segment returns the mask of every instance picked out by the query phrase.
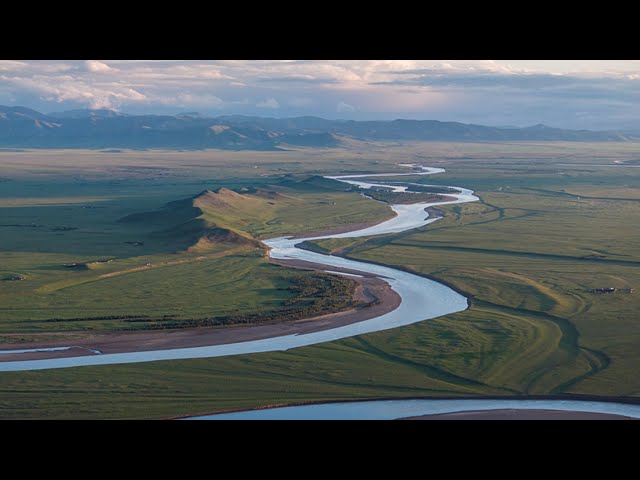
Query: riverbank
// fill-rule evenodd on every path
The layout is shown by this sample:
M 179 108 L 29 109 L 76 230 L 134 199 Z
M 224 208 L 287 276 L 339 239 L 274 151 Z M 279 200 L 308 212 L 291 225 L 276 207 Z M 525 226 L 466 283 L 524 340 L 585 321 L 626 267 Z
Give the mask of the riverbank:
M 378 420 L 483 419 L 489 420 L 568 419 L 612 419 L 640 419 L 640 398 L 626 397 L 600 397 L 592 395 L 527 395 L 519 396 L 454 397 L 450 396 L 436 397 L 376 398 L 361 400 L 341 400 L 268 405 L 251 409 L 228 410 L 211 414 L 195 414 L 179 418 L 183 419 L 208 420 L 351 420 Z
M 499 409 L 497 410 L 455 412 L 449 413 L 400 418 L 399 420 L 414 420 L 425 421 L 432 420 L 436 421 L 441 420 L 637 420 L 632 417 L 620 415 L 599 413 L 595 412 L 587 412 L 552 410 L 529 410 L 507 409 Z
M 390 288 L 389 284 L 379 278 L 359 272 L 343 270 L 347 273 L 366 275 L 362 277 L 350 277 L 358 284 L 354 293 L 354 300 L 360 307 L 339 312 L 285 322 L 245 326 L 210 327 L 132 332 L 117 332 L 97 334 L 88 334 L 82 339 L 77 339 L 78 331 L 59 335 L 60 339 L 28 343 L 2 344 L 2 350 L 28 350 L 42 348 L 56 348 L 69 346 L 68 336 L 74 336 L 73 345 L 69 350 L 45 351 L 22 353 L 0 354 L 0 364 L 4 362 L 24 360 L 37 360 L 94 355 L 90 350 L 97 350 L 104 354 L 122 353 L 136 351 L 140 352 L 227 344 L 259 340 L 288 335 L 298 335 L 332 329 L 374 318 L 396 309 L 401 301 L 400 296 Z M 301 261 L 274 261 L 274 263 L 292 268 L 310 269 L 324 271 L 323 266 Z
M 302 261 L 318 265 L 314 268 L 336 272 L 356 272 L 363 275 L 361 281 L 369 283 L 369 291 L 374 292 L 374 281 L 380 298 L 386 297 L 387 301 L 371 302 L 372 308 L 379 303 L 385 307 L 377 312 L 369 310 L 364 318 L 359 316 L 358 308 L 348 319 L 345 313 L 331 314 L 333 320 L 340 318 L 337 322 L 330 321 L 321 328 L 316 325 L 318 318 L 260 326 L 261 330 L 268 329 L 254 337 L 244 328 L 237 327 L 192 330 L 187 338 L 183 338 L 185 330 L 163 332 L 157 337 L 137 337 L 133 344 L 130 333 L 116 343 L 113 336 L 101 344 L 93 343 L 90 347 L 102 354 L 64 357 L 78 349 L 54 353 L 62 357 L 48 358 L 48 352 L 21 353 L 19 357 L 5 357 L 0 360 L 0 371 L 23 371 L 98 365 L 151 362 L 162 360 L 209 358 L 264 352 L 283 351 L 398 327 L 465 310 L 468 306 L 468 299 L 442 283 L 390 267 L 307 251 L 296 247 L 300 241 L 319 239 L 327 236 L 296 239 L 281 237 L 264 240 L 270 259 L 292 265 Z M 424 226 L 436 220 L 425 214 L 425 208 L 448 204 L 478 201 L 471 190 L 455 187 L 460 193 L 452 196 L 455 200 L 429 204 L 391 205 L 396 216 L 371 227 L 339 234 L 332 234 L 329 238 L 363 237 L 404 231 Z M 419 170 L 406 175 L 426 175 L 443 172 L 445 170 L 419 166 Z M 396 301 L 391 300 L 391 290 L 398 296 Z M 347 178 L 366 177 L 371 175 L 356 175 Z M 374 185 L 364 182 L 356 182 L 361 185 Z M 179 337 L 180 343 L 170 343 Z M 256 334 L 257 327 L 249 331 Z M 379 177 L 392 174 L 375 174 Z M 205 332 L 211 332 L 211 336 L 205 336 Z M 84 345 L 74 341 L 73 345 Z M 128 347 L 121 347 L 124 342 Z

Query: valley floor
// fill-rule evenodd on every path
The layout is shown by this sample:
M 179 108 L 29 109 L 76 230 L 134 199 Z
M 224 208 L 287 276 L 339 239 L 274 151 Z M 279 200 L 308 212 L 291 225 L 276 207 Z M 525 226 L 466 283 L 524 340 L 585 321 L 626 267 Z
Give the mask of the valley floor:
M 444 218 L 422 230 L 354 241 L 319 241 L 315 247 L 357 259 L 379 262 L 441 279 L 474 296 L 470 310 L 406 327 L 288 351 L 225 358 L 0 374 L 0 418 L 160 418 L 300 402 L 393 397 L 588 395 L 635 399 L 640 395 L 639 359 L 640 263 L 640 169 L 605 165 L 638 157 L 639 144 L 438 144 L 381 145 L 364 152 L 331 151 L 263 152 L 257 169 L 256 153 L 137 154 L 147 166 L 167 169 L 172 188 L 140 182 L 125 185 L 132 197 L 115 199 L 105 180 L 131 162 L 130 154 L 105 154 L 93 164 L 106 183 L 90 192 L 78 187 L 73 198 L 63 197 L 71 181 L 60 172 L 47 195 L 38 196 L 25 170 L 51 160 L 38 155 L 0 153 L 18 160 L 2 162 L 1 177 L 15 179 L 4 184 L 0 205 L 1 225 L 47 225 L 47 229 L 72 225 L 71 218 L 85 218 L 87 226 L 76 230 L 47 230 L 48 248 L 42 248 L 45 228 L 2 226 L 2 274 L 25 274 L 26 280 L 1 282 L 0 341 L 7 342 L 7 334 L 39 335 L 65 324 L 43 321 L 52 318 L 51 306 L 67 318 L 64 308 L 114 310 L 113 298 L 158 315 L 171 302 L 188 313 L 202 307 L 232 313 L 234 304 L 249 311 L 260 304 L 275 308 L 295 295 L 277 270 L 265 270 L 268 283 L 256 283 L 252 294 L 243 295 L 241 285 L 251 283 L 256 262 L 233 256 L 123 275 L 93 283 L 65 285 L 66 271 L 50 266 L 99 258 L 111 248 L 103 248 L 95 232 L 98 211 L 79 207 L 108 205 L 103 219 L 114 220 L 139 211 L 154 211 L 167 202 L 194 194 L 194 178 L 213 178 L 238 188 L 264 182 L 263 174 L 284 176 L 289 172 L 303 175 L 386 171 L 401 160 L 445 167 L 448 172 L 428 183 L 469 186 L 480 195 L 482 203 L 443 207 Z M 341 216 L 319 202 L 327 218 L 337 218 L 346 225 L 366 223 L 384 216 L 385 205 L 365 198 Z M 110 235 L 121 259 L 138 253 L 137 247 L 123 242 L 138 239 L 128 233 L 122 237 L 114 231 Z M 231 282 L 215 284 L 234 262 L 242 273 Z M 592 294 L 592 288 L 636 288 L 636 293 Z M 284 227 L 293 231 L 312 218 L 308 209 Z M 142 254 L 133 262 L 124 259 L 101 268 L 127 268 L 147 259 Z M 366 203 L 381 208 L 366 219 L 355 211 Z M 164 256 L 162 242 L 147 241 L 153 255 Z M 110 329 L 110 320 L 94 320 L 82 326 Z M 80 161 L 81 155 L 71 154 L 60 161 L 60 167 Z M 34 288 L 29 297 L 15 295 L 30 284 Z M 162 292 L 156 305 L 147 299 L 155 291 Z M 145 196 L 133 207 L 138 189 L 145 189 Z M 74 281 L 92 273 L 77 271 Z M 308 231 L 322 229 L 323 225 L 308 225 Z M 19 313 L 29 302 L 31 313 Z M 11 296 L 15 311 L 6 310 Z M 174 274 L 151 277 L 163 270 Z M 314 193 L 318 202 L 327 194 Z M 29 213 L 34 220 L 20 220 Z

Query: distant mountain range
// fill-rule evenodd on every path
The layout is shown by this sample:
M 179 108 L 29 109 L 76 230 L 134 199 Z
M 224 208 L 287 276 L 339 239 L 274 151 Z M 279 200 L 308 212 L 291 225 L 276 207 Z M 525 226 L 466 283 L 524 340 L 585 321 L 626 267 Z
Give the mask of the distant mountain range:
M 638 140 L 640 137 L 619 132 L 558 129 L 539 124 L 524 128 L 506 128 L 430 120 L 360 121 L 329 120 L 311 116 L 280 119 L 232 115 L 209 118 L 196 113 L 187 113 L 176 115 L 128 115 L 109 110 L 76 110 L 46 114 L 24 107 L 0 106 L 0 148 L 171 148 L 190 149 L 217 148 L 235 150 L 266 150 L 285 149 L 289 146 L 316 147 L 336 147 L 347 143 L 351 140 L 372 141 L 576 141 L 608 142 Z

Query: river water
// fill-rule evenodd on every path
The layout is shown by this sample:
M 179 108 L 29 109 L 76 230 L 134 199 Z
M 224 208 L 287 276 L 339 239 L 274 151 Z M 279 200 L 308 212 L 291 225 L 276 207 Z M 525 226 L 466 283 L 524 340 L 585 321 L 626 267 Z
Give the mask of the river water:
M 533 400 L 455 399 L 432 400 L 428 399 L 416 399 L 414 400 L 391 400 L 331 403 L 274 408 L 192 417 L 188 420 L 390 420 L 415 416 L 440 414 L 456 412 L 511 409 L 522 410 L 557 410 L 579 412 L 590 412 L 620 415 L 640 419 L 640 405 L 607 402 L 572 400 Z
M 378 276 L 390 284 L 391 288 L 399 294 L 401 302 L 398 308 L 381 316 L 353 324 L 307 334 L 289 335 L 245 342 L 208 346 L 134 352 L 20 361 L 0 362 L 0 371 L 25 371 L 101 365 L 136 363 L 167 360 L 207 358 L 286 350 L 398 327 L 464 310 L 467 308 L 467 299 L 450 288 L 438 282 L 409 273 L 388 267 L 316 253 L 295 247 L 303 241 L 330 238 L 352 238 L 399 232 L 423 226 L 435 221 L 425 211 L 425 207 L 477 201 L 471 190 L 451 186 L 460 193 L 448 193 L 454 200 L 427 204 L 395 205 L 390 206 L 397 215 L 393 218 L 377 225 L 359 230 L 339 234 L 292 239 L 286 236 L 264 241 L 271 248 L 270 257 L 280 259 L 298 259 L 334 267 L 341 267 Z M 386 185 L 380 182 L 374 184 L 354 179 L 359 178 L 410 175 L 428 175 L 444 172 L 444 169 L 401 164 L 414 170 L 410 173 L 397 173 L 366 175 L 354 175 L 326 177 L 365 188 Z
M 428 204 L 391 205 L 396 217 L 371 227 L 339 234 L 301 238 L 280 237 L 264 241 L 271 249 L 270 256 L 279 259 L 297 259 L 376 275 L 388 282 L 401 298 L 400 306 L 391 312 L 369 320 L 328 330 L 298 335 L 290 335 L 223 345 L 100 355 L 98 351 L 92 351 L 97 355 L 39 360 L 0 362 L 0 372 L 53 369 L 86 366 L 121 364 L 171 360 L 219 357 L 253 353 L 281 351 L 398 327 L 467 309 L 467 299 L 441 283 L 388 267 L 321 254 L 297 248 L 296 245 L 304 241 L 331 238 L 353 238 L 400 232 L 426 225 L 436 220 L 425 212 L 425 207 L 476 201 L 473 191 L 459 187 L 450 187 L 460 193 L 446 193 L 455 200 Z M 319 404 L 247 411 L 196 417 L 190 419 L 289 419 L 323 420 L 332 419 L 394 419 L 422 415 L 467 411 L 506 409 L 520 409 L 557 410 L 606 413 L 640 418 L 640 405 L 591 401 L 565 400 L 533 400 L 455 399 L 451 400 L 394 400 Z M 395 177 L 405 175 L 427 175 L 441 173 L 443 169 L 401 164 L 414 170 L 410 173 L 334 176 L 326 177 L 365 188 L 390 186 L 396 192 L 406 191 L 406 185 L 388 185 L 381 181 L 367 182 L 361 179 L 371 177 Z M 56 347 L 48 350 L 64 350 L 76 347 Z M 14 350 L 0 353 L 20 353 Z

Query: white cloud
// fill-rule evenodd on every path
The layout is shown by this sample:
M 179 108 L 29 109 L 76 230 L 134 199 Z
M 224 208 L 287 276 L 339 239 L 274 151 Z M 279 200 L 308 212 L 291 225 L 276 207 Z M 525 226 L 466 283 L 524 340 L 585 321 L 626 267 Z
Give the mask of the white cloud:
M 254 115 L 277 111 L 280 116 L 315 115 L 331 118 L 430 118 L 500 124 L 552 123 L 548 119 L 575 118 L 574 111 L 590 111 L 595 121 L 619 118 L 640 124 L 640 61 L 527 61 L 429 60 L 243 61 L 159 61 L 89 60 L 85 61 L 0 61 L 0 102 L 27 106 L 46 112 L 64 108 L 105 107 L 140 113 L 175 113 L 184 110 Z
M 10 71 L 21 70 L 26 68 L 30 65 L 24 62 L 4 60 L 0 60 L 0 72 L 6 71 Z
M 274 98 L 272 97 L 267 99 L 266 99 L 257 103 L 256 107 L 260 108 L 273 109 L 278 109 L 280 106 L 279 102 Z
M 0 76 L 0 80 L 9 82 L 23 89 L 35 92 L 44 100 L 60 103 L 70 101 L 78 102 L 91 108 L 117 108 L 123 103 L 147 101 L 146 96 L 140 92 L 123 84 L 116 82 L 97 84 L 91 84 L 70 75 L 61 75 L 57 77 L 55 82 L 51 82 L 49 77 L 45 75 L 35 75 L 30 77 L 18 77 Z
M 337 105 L 337 112 L 352 112 L 356 111 L 356 107 L 347 103 L 340 101 Z
M 106 64 L 99 61 L 89 60 L 85 62 L 85 67 L 89 72 L 96 73 L 100 73 L 112 71 L 113 69 Z

